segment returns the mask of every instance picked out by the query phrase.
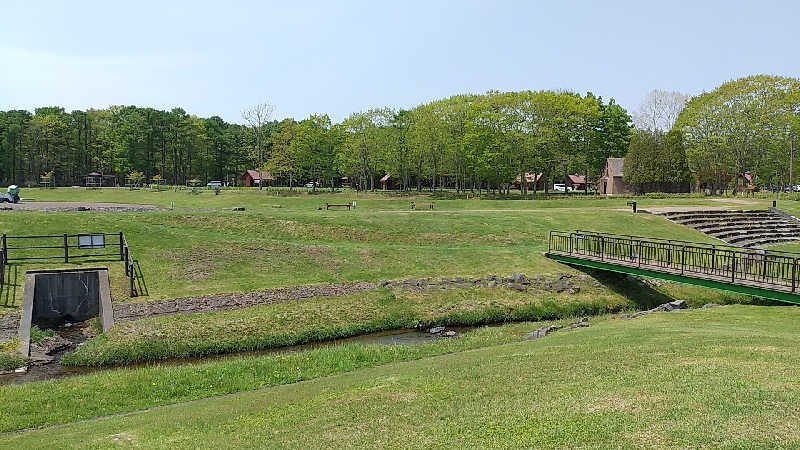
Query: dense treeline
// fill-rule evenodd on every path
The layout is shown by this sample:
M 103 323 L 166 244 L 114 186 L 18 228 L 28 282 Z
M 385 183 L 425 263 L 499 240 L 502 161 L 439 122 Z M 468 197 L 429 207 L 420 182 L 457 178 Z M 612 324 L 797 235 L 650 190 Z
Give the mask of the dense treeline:
M 292 119 L 265 122 L 248 126 L 228 123 L 218 117 L 198 118 L 179 108 L 167 111 L 131 106 L 115 106 L 105 109 L 67 112 L 59 107 L 38 108 L 32 113 L 19 110 L 0 112 L 0 180 L 5 183 L 37 184 L 41 175 L 52 171 L 58 185 L 80 185 L 88 172 L 118 175 L 121 184 L 132 171 L 141 172 L 149 180 L 158 175 L 172 184 L 182 184 L 191 179 L 237 182 L 245 169 L 262 169 L 271 173 L 278 183 L 291 185 L 313 179 L 328 187 L 339 184 L 346 176 L 360 189 L 377 189 L 379 179 L 388 172 L 395 187 L 403 189 L 490 189 L 508 192 L 515 177 L 528 172 L 543 172 L 550 178 L 562 176 L 567 171 L 599 176 L 606 157 L 626 154 L 631 131 L 631 118 L 621 106 L 590 94 L 582 95 L 567 92 L 525 91 L 521 92 L 490 92 L 484 95 L 460 95 L 421 105 L 411 110 L 377 109 L 355 113 L 335 125 L 327 115 L 313 115 L 299 122 Z
M 354 113 L 339 123 L 333 123 L 327 115 L 312 115 L 303 120 L 269 120 L 271 108 L 262 108 L 258 121 L 247 115 L 244 125 L 228 123 L 218 117 L 198 118 L 178 108 L 167 111 L 131 106 L 113 106 L 106 109 L 68 112 L 58 107 L 0 112 L 0 182 L 35 186 L 41 175 L 53 171 L 57 185 L 80 185 L 89 171 L 118 176 L 120 184 L 134 170 L 149 180 L 159 176 L 171 184 L 183 184 L 189 180 L 221 180 L 236 185 L 247 168 L 271 173 L 275 183 L 289 186 L 316 180 L 320 186 L 339 186 L 345 177 L 357 188 L 367 190 L 380 187 L 380 178 L 390 173 L 390 187 L 408 190 L 451 188 L 461 191 L 488 189 L 506 194 L 524 173 L 544 173 L 545 188 L 568 173 L 586 174 L 590 183 L 599 180 L 606 158 L 627 156 L 626 178 L 639 193 L 687 183 L 708 188 L 712 193 L 732 187 L 745 171 L 757 186 L 796 184 L 793 153 L 800 128 L 800 79 L 758 74 L 726 83 L 711 92 L 690 98 L 675 92 L 653 91 L 638 116 L 640 129 L 634 131 L 629 113 L 612 100 L 605 102 L 595 95 L 548 91 L 491 92 L 481 95 L 459 95 L 423 104 L 409 110 L 382 108 Z M 523 193 L 536 186 L 517 186 Z
M 796 173 L 798 167 L 793 167 L 794 151 L 800 129 L 800 79 L 766 75 L 755 75 L 724 83 L 712 92 L 704 93 L 690 99 L 678 117 L 674 127 L 685 136 L 688 160 L 691 168 L 695 171 L 697 182 L 707 187 L 712 193 L 729 188 L 735 188 L 736 183 L 745 179 L 742 174 L 750 172 L 756 185 L 788 186 L 797 182 Z

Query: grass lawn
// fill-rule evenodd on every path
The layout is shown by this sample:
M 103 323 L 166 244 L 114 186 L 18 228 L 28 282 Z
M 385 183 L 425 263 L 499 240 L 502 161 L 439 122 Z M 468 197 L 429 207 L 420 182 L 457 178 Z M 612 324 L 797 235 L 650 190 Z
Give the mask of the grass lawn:
M 54 444 L 71 447 L 103 447 L 121 443 L 151 448 L 239 447 L 304 448 L 359 447 L 646 447 L 653 448 L 674 447 L 797 448 L 800 444 L 800 385 L 797 368 L 800 364 L 799 307 L 726 306 L 717 308 L 654 314 L 639 319 L 603 321 L 592 327 L 559 332 L 538 341 L 519 342 L 367 368 L 336 376 L 125 415 L 77 422 L 58 427 L 2 436 L 3 445 L 16 448 L 35 448 Z
M 435 211 L 408 211 L 409 198 L 382 194 L 328 193 L 282 197 L 256 190 L 226 191 L 217 197 L 208 191 L 196 196 L 173 192 L 128 191 L 123 189 L 89 190 L 65 188 L 52 190 L 26 189 L 24 195 L 42 200 L 100 201 L 151 204 L 189 208 L 155 212 L 67 212 L 7 211 L 0 214 L 0 229 L 11 235 L 76 233 L 90 231 L 125 232 L 150 294 L 137 300 L 252 290 L 311 283 L 431 276 L 480 275 L 520 271 L 528 274 L 553 273 L 569 269 L 543 258 L 549 230 L 577 228 L 701 241 L 710 238 L 651 214 L 631 214 L 623 199 L 592 199 L 568 198 L 553 200 L 440 200 Z M 44 265 L 10 265 L 6 274 L 8 282 L 0 294 L 0 308 L 16 308 L 21 301 L 25 270 Z M 705 205 L 742 207 L 730 199 L 681 198 L 640 200 L 640 207 L 672 205 Z M 109 262 L 114 301 L 128 300 L 127 285 L 121 262 Z M 327 201 L 339 202 L 357 200 L 359 207 L 352 211 L 316 210 Z M 245 205 L 248 211 L 236 212 L 219 210 L 232 205 Z

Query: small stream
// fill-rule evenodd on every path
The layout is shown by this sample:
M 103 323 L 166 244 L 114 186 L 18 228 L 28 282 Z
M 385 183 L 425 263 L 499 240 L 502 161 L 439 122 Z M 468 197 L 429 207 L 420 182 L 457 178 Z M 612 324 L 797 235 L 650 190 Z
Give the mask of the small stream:
M 372 345 L 414 345 L 432 342 L 443 339 L 448 339 L 460 337 L 462 333 L 475 329 L 477 327 L 450 327 L 438 333 L 432 333 L 426 330 L 405 329 L 377 332 L 358 336 L 285 347 L 230 353 L 200 357 L 184 358 L 173 358 L 149 362 L 118 366 L 93 367 L 73 366 L 62 366 L 57 360 L 51 363 L 38 365 L 30 365 L 26 373 L 10 373 L 0 374 L 0 385 L 18 384 L 87 374 L 106 370 L 125 369 L 131 369 L 156 365 L 179 365 L 220 360 L 232 358 L 286 354 L 326 347 L 347 344 Z M 447 336 L 447 332 L 455 332 L 455 336 Z

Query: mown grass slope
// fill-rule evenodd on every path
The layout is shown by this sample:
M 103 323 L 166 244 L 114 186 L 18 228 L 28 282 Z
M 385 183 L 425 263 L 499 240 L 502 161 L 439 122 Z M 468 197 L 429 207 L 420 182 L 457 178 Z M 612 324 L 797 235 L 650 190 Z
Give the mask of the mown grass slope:
M 800 361 L 799 308 L 792 307 L 727 306 L 716 308 L 656 314 L 637 319 L 605 321 L 596 326 L 557 333 L 536 341 L 515 343 L 354 371 L 343 375 L 132 414 L 79 422 L 59 427 L 3 436 L 3 445 L 26 449 L 51 444 L 57 434 L 59 446 L 102 447 L 122 442 L 150 448 L 239 447 L 299 448 L 374 447 L 428 448 L 433 447 L 642 447 L 653 448 L 676 447 L 795 448 L 800 445 L 798 368 Z

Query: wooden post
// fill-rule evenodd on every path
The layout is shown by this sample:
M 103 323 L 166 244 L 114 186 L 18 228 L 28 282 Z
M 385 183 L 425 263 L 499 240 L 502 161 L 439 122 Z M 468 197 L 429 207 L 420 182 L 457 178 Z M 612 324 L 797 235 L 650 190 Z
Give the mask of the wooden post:
M 64 256 L 64 261 L 65 263 L 69 263 L 69 258 L 68 241 L 68 237 L 66 233 L 64 233 L 63 236 Z
M 124 236 L 123 232 L 119 232 L 119 242 L 120 256 L 120 260 L 123 261 L 124 261 L 124 252 L 123 248 Z
M 7 236 L 4 232 L 2 235 L 2 243 L 3 259 L 3 263 L 6 264 L 8 263 L 8 259 L 7 254 L 8 254 L 7 243 Z

